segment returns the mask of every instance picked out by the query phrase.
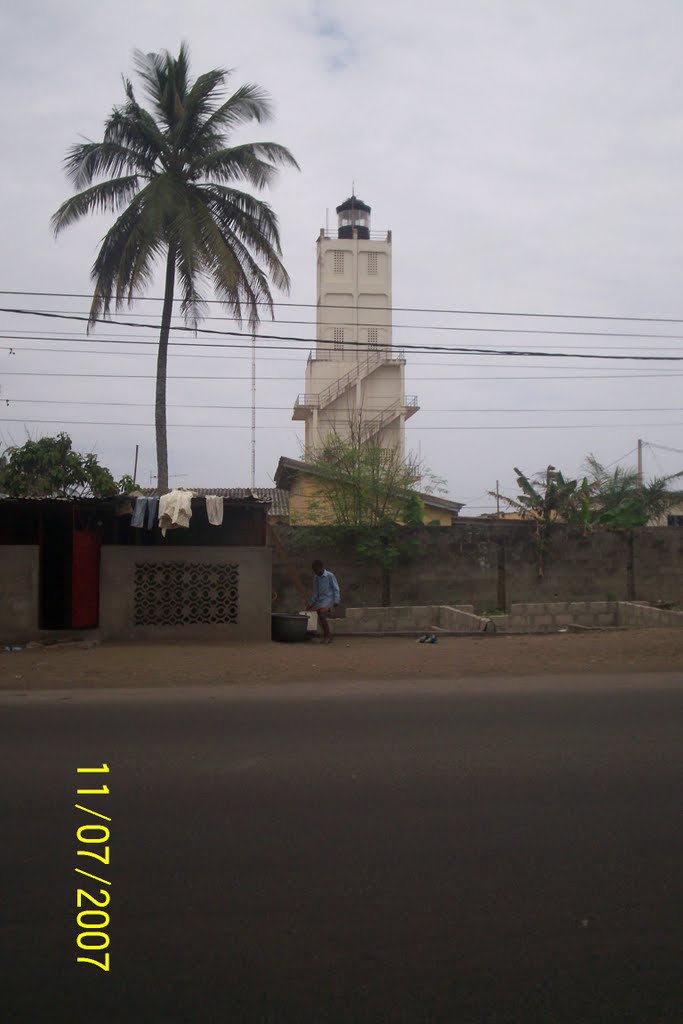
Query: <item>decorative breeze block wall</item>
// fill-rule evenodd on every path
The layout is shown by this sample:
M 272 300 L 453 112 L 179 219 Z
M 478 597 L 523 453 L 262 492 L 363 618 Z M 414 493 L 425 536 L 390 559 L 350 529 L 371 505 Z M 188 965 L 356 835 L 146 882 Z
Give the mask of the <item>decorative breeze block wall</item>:
M 234 563 L 220 564 L 160 561 L 156 562 L 136 562 L 134 568 L 134 626 L 181 626 L 199 624 L 239 624 L 239 566 Z

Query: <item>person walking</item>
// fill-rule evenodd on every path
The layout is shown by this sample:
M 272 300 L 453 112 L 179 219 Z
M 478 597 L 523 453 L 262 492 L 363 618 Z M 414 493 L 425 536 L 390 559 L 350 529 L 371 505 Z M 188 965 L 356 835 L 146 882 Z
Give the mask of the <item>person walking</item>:
M 312 568 L 314 575 L 311 601 L 307 610 L 315 610 L 323 633 L 323 642 L 327 644 L 332 643 L 332 638 L 329 625 L 329 617 L 332 613 L 334 607 L 338 607 L 340 600 L 340 589 L 336 578 L 333 573 L 325 569 L 322 561 L 317 559 L 312 562 Z

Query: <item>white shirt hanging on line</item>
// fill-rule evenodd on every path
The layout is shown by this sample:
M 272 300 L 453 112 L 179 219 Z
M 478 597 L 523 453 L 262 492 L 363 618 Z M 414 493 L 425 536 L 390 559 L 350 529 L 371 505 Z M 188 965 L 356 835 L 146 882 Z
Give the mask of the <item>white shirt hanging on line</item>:
M 223 523 L 224 508 L 223 497 L 214 495 L 207 495 L 206 500 L 207 515 L 210 525 L 219 526 Z
M 159 519 L 158 524 L 162 531 L 164 537 L 167 529 L 188 528 L 192 514 L 191 509 L 192 491 L 185 489 L 175 489 L 166 494 L 161 496 L 159 502 Z

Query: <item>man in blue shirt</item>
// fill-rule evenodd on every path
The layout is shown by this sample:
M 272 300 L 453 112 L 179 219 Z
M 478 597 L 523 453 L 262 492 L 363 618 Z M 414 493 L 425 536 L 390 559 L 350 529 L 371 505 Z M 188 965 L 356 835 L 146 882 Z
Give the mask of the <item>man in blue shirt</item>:
M 338 606 L 340 599 L 340 589 L 337 581 L 333 573 L 325 569 L 322 560 L 316 560 L 311 564 L 314 575 L 312 596 L 307 610 L 316 610 L 319 623 L 323 632 L 323 641 L 327 644 L 333 642 L 329 626 L 329 617 L 334 607 Z

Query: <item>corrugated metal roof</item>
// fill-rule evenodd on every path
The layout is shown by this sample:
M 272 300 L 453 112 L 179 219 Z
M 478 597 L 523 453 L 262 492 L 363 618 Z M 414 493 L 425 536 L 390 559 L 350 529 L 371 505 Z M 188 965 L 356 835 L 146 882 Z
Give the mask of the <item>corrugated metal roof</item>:
M 289 516 L 289 493 L 281 488 L 203 488 L 190 487 L 183 489 L 191 490 L 196 497 L 203 497 L 214 495 L 232 501 L 257 501 L 269 504 L 268 514 L 272 516 Z M 159 495 L 159 488 L 139 488 L 138 493 L 150 497 Z

